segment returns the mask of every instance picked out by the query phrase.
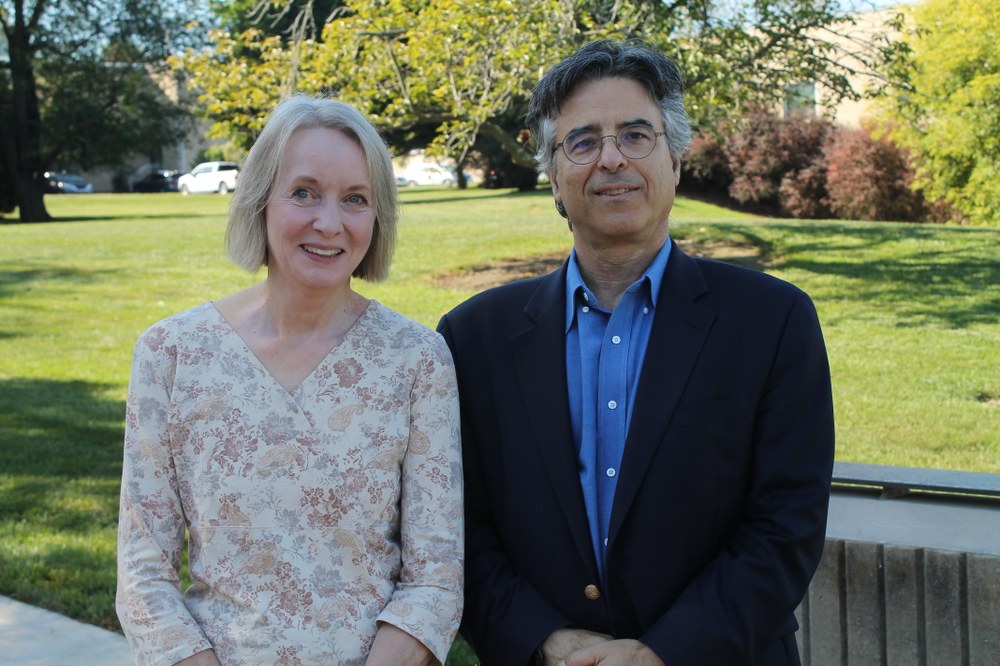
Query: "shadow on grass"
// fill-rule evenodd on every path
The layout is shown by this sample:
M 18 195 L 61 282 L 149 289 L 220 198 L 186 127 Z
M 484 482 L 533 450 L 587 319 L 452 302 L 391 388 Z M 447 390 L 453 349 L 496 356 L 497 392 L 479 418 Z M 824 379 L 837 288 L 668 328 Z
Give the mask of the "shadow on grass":
M 85 477 L 118 478 L 121 471 L 124 401 L 110 400 L 101 394 L 110 387 L 100 384 L 83 381 L 62 381 L 22 378 L 0 379 L 0 475 L 11 477 L 53 477 L 58 484 L 60 479 Z
M 820 276 L 832 276 L 851 284 L 850 299 L 862 302 L 877 301 L 891 307 L 900 327 L 913 327 L 934 324 L 950 328 L 966 328 L 970 326 L 995 323 L 1000 309 L 1000 295 L 994 287 L 1000 283 L 1000 255 L 988 250 L 997 240 L 996 230 L 958 228 L 953 229 L 960 242 L 942 242 L 942 229 L 912 225 L 858 226 L 848 224 L 817 226 L 814 241 L 808 234 L 807 227 L 770 224 L 768 229 L 781 229 L 789 241 L 781 248 L 774 247 L 750 228 L 741 225 L 738 231 L 747 241 L 761 248 L 767 269 L 804 271 Z M 884 257 L 860 261 L 852 257 L 877 257 L 880 253 Z M 920 247 L 906 248 L 903 243 L 919 243 Z M 830 241 L 842 237 L 842 242 Z
M 0 380 L 0 538 L 10 542 L 0 542 L 0 593 L 108 628 L 118 628 L 113 606 L 115 579 L 114 556 L 107 551 L 117 523 L 118 498 L 121 470 L 124 402 L 105 397 L 108 386 L 92 382 L 15 378 Z
M 124 222 L 131 222 L 139 220 L 153 220 L 160 219 L 171 220 L 194 218 L 212 218 L 216 219 L 225 218 L 225 213 L 193 212 L 185 211 L 182 213 L 175 212 L 167 214 L 125 213 L 118 215 L 84 216 L 65 216 L 54 219 L 53 222 L 94 222 L 98 221 L 115 222 L 119 221 Z
M 14 292 L 16 286 L 31 282 L 42 281 L 63 281 L 71 283 L 86 284 L 96 282 L 105 278 L 114 272 L 105 270 L 84 270 L 61 268 L 30 268 L 17 270 L 0 270 L 0 298 Z
M 547 186 L 543 189 L 523 192 L 514 190 L 506 192 L 482 188 L 471 190 L 475 194 L 468 194 L 468 190 L 461 196 L 449 196 L 445 193 L 440 197 L 415 199 L 401 198 L 401 203 L 405 206 L 433 204 L 460 205 L 465 202 L 481 199 L 495 199 L 499 200 L 509 198 L 537 197 L 551 199 L 552 195 Z M 420 192 L 414 192 L 415 196 Z
M 19 218 L 0 217 L 0 225 L 32 225 L 53 223 L 80 222 L 98 222 L 103 221 L 130 222 L 138 220 L 156 219 L 175 220 L 179 218 L 213 218 L 217 219 L 225 217 L 225 213 L 221 214 L 214 212 L 193 212 L 185 211 L 181 213 L 176 212 L 160 214 L 140 213 L 128 213 L 88 216 L 84 215 L 74 216 L 53 216 L 53 219 L 43 222 L 22 222 Z

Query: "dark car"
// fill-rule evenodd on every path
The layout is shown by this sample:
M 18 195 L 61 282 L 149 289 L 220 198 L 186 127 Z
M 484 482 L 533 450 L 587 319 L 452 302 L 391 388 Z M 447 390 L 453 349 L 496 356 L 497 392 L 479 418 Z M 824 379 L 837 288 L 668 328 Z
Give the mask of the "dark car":
M 158 169 L 152 171 L 141 179 L 136 181 L 132 185 L 132 191 L 145 193 L 154 192 L 178 192 L 178 179 L 180 175 L 178 171 Z
M 44 189 L 45 193 L 53 194 L 68 193 L 89 193 L 93 192 L 93 186 L 78 175 L 65 172 L 47 172 L 43 174 L 45 179 Z

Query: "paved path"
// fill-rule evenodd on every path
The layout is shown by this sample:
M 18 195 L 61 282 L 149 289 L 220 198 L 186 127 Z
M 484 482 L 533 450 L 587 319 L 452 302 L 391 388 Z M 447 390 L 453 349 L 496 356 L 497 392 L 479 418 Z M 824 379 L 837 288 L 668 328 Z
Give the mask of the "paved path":
M 55 613 L 0 596 L 0 666 L 110 666 L 135 666 L 123 635 L 80 622 Z

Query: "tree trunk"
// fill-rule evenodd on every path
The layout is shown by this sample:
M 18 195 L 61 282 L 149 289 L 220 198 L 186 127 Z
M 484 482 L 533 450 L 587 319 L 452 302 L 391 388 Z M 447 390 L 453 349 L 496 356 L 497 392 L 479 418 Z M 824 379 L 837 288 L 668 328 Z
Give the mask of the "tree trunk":
M 536 166 L 534 157 L 518 140 L 511 136 L 500 126 L 490 122 L 485 122 L 480 127 L 480 132 L 485 135 L 497 140 L 500 144 L 502 149 L 509 154 L 514 163 L 526 169 L 534 170 Z
M 43 162 L 41 148 L 41 120 L 33 67 L 34 48 L 31 42 L 31 31 L 37 24 L 43 2 L 38 2 L 35 7 L 35 15 L 27 18 L 23 15 L 23 4 L 16 3 L 13 23 L 5 23 L 4 27 L 7 39 L 11 78 L 11 124 L 4 142 L 13 142 L 14 163 L 8 167 L 15 201 L 19 209 L 19 217 L 22 222 L 48 221 L 52 219 L 45 207 L 43 195 Z M 4 151 L 9 155 L 9 145 Z
M 37 180 L 32 177 L 25 179 L 20 173 L 15 176 L 17 181 L 16 190 L 19 218 L 21 222 L 45 222 L 53 219 L 45 207 L 43 192 Z

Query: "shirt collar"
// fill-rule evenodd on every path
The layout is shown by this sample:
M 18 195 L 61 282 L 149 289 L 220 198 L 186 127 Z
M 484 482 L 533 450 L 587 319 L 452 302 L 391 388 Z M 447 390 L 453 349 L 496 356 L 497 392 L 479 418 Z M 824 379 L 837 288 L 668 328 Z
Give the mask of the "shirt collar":
M 565 331 L 568 332 L 572 326 L 576 315 L 576 300 L 578 296 L 586 301 L 596 301 L 592 291 L 585 284 L 579 269 L 576 251 L 575 247 L 571 253 L 568 263 L 566 277 L 566 306 Z M 668 234 L 667 239 L 643 274 L 629 289 L 633 289 L 636 285 L 642 283 L 647 287 L 647 296 L 651 306 L 655 309 L 665 273 L 670 253 L 672 242 Z

